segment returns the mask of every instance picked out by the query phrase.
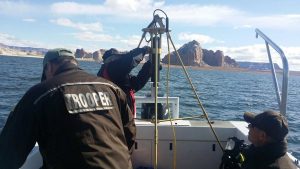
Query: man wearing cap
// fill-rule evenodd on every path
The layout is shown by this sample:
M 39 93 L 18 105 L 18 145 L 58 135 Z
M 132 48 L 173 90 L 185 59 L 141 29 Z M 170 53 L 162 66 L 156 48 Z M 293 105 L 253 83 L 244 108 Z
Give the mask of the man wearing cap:
M 286 136 L 288 133 L 288 127 L 286 119 L 279 113 L 272 111 L 267 111 L 256 115 L 252 113 L 245 113 L 244 116 L 245 121 L 249 123 L 249 129 L 248 140 L 252 143 L 250 146 L 243 150 L 242 154 L 245 156 L 245 161 L 242 165 L 242 169 L 296 169 L 295 165 L 291 161 L 287 154 L 287 145 Z
M 97 74 L 97 76 L 103 77 L 111 81 L 117 85 L 126 93 L 127 97 L 127 101 L 134 115 L 135 115 L 135 98 L 134 93 L 138 91 L 143 88 L 150 78 L 151 76 L 151 61 L 149 60 L 145 63 L 139 72 L 137 76 L 131 75 L 130 73 L 143 59 L 146 54 L 150 53 L 151 47 L 146 46 L 142 48 L 136 48 L 126 53 L 122 53 L 117 50 L 113 48 L 105 52 L 103 56 L 103 64 Z
M 132 113 L 127 105 L 125 93 L 118 87 L 112 83 L 102 78 L 87 73 L 79 68 L 72 52 L 66 49 L 54 49 L 47 52 L 43 61 L 43 71 L 42 82 L 29 89 L 10 114 L 4 127 L 0 135 L 0 169 L 16 169 L 22 166 L 31 150 L 37 141 L 39 145 L 39 149 L 43 158 L 43 168 L 48 169 L 109 169 L 131 169 L 132 165 L 129 151 L 132 147 L 135 138 L 136 130 Z

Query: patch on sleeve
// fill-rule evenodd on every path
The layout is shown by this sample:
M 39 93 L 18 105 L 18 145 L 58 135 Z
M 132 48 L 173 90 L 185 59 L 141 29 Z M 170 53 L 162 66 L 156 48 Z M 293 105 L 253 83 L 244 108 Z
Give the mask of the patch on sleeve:
M 66 86 L 62 88 L 62 91 L 64 96 L 65 104 L 67 109 L 70 114 L 89 112 L 93 111 L 102 110 L 108 110 L 113 109 L 112 97 L 109 93 L 102 90 L 96 89 L 96 87 L 91 85 L 83 85 L 77 86 L 79 85 L 75 86 Z

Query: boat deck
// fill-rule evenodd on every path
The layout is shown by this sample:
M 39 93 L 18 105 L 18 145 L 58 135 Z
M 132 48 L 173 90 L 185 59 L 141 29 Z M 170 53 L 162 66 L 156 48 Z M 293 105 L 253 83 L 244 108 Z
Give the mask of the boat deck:
M 162 122 L 158 124 L 158 165 L 157 163 L 158 168 L 165 169 L 173 168 L 173 166 L 176 162 L 176 168 L 181 168 L 198 169 L 203 167 L 203 169 L 215 169 L 219 167 L 223 153 L 216 140 L 211 129 L 206 121 L 188 120 L 180 120 L 176 121 L 173 121 L 175 136 L 170 122 Z M 137 120 L 136 122 L 137 128 L 137 135 L 135 148 L 133 154 L 133 162 L 134 168 L 143 167 L 149 167 L 153 166 L 153 159 L 155 158 L 154 139 L 154 124 L 150 122 Z M 228 137 L 237 137 L 241 139 L 248 139 L 244 132 L 248 133 L 247 124 L 248 123 L 236 121 L 213 121 L 212 125 L 223 147 L 225 147 Z M 176 153 L 176 159 L 174 164 L 174 153 Z M 176 144 L 174 141 L 174 136 L 176 139 Z

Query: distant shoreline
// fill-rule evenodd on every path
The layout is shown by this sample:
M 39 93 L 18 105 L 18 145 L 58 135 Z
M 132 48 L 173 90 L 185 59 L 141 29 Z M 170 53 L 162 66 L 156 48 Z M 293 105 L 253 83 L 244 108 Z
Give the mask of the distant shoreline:
M 185 66 L 186 69 L 203 70 L 218 70 L 222 71 L 237 72 L 246 72 L 263 73 L 271 73 L 271 71 L 269 70 L 254 70 L 242 68 L 228 67 L 219 67 L 207 66 L 203 67 L 193 66 Z M 292 75 L 300 76 L 300 71 L 289 71 L 289 74 Z M 170 65 L 170 67 L 175 68 L 180 68 L 183 66 L 177 65 Z M 277 74 L 282 74 L 282 71 L 277 71 Z M 163 64 L 163 67 L 167 68 L 168 65 Z
M 0 56 L 14 57 L 19 57 L 32 58 L 43 58 L 43 56 L 41 55 L 12 55 L 4 54 L 0 54 Z
M 271 71 L 267 70 L 254 70 L 241 68 L 225 67 L 219 67 L 207 66 L 203 67 L 193 66 L 186 66 L 184 67 L 188 69 L 205 70 L 218 70 L 223 71 L 240 72 L 249 72 L 266 73 L 271 73 Z M 43 56 L 41 55 L 31 56 L 33 55 L 14 55 L 0 54 L 0 58 L 2 56 L 14 57 L 18 57 L 39 58 L 43 58 Z M 98 62 L 94 60 L 95 59 L 89 58 L 75 58 L 79 61 Z M 293 75 L 300 76 L 300 71 L 289 71 L 290 75 Z M 175 68 L 180 68 L 183 66 L 177 65 L 170 65 L 170 67 Z M 162 66 L 166 68 L 167 68 L 168 65 L 164 64 Z M 282 72 L 278 72 L 276 73 L 280 73 Z
M 42 55 L 14 55 L 0 54 L 0 56 L 14 57 L 18 57 L 33 58 L 42 58 L 43 60 L 44 56 Z M 82 61 L 91 61 L 92 63 L 92 61 L 96 62 L 94 59 L 90 58 L 76 58 L 77 60 Z

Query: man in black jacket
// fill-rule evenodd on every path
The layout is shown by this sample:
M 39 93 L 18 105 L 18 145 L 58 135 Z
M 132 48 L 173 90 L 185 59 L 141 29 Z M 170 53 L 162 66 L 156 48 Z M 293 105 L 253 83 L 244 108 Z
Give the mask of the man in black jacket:
M 279 113 L 271 111 L 267 111 L 256 115 L 252 113 L 245 113 L 244 116 L 245 121 L 249 123 L 249 132 L 248 139 L 252 144 L 241 152 L 245 156 L 245 161 L 242 165 L 242 169 L 296 169 L 296 167 L 288 156 L 286 152 L 287 152 L 287 145 L 286 136 L 288 133 L 288 127 L 286 119 Z
M 136 48 L 126 53 L 122 53 L 117 50 L 113 48 L 105 52 L 103 56 L 103 64 L 100 69 L 97 75 L 105 78 L 111 81 L 117 85 L 126 93 L 127 97 L 127 101 L 134 115 L 135 115 L 135 100 L 134 93 L 138 91 L 143 88 L 150 78 L 151 76 L 151 61 L 149 60 L 144 64 L 139 72 L 136 76 L 130 74 L 133 68 L 135 68 L 143 59 L 145 55 L 151 53 L 151 47 L 146 46 L 142 48 Z
M 129 151 L 132 147 L 135 139 L 136 130 L 132 113 L 126 102 L 126 96 L 120 88 L 105 79 L 89 74 L 79 68 L 72 52 L 65 49 L 55 49 L 47 52 L 43 61 L 43 73 L 42 82 L 29 89 L 19 102 L 15 108 L 10 114 L 0 136 L 0 169 L 16 169 L 21 167 L 36 142 L 39 144 L 39 149 L 43 158 L 44 165 L 43 168 L 60 169 L 131 169 L 132 165 Z

